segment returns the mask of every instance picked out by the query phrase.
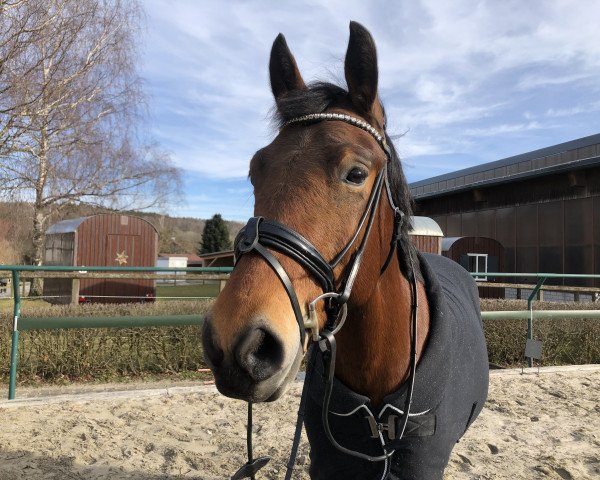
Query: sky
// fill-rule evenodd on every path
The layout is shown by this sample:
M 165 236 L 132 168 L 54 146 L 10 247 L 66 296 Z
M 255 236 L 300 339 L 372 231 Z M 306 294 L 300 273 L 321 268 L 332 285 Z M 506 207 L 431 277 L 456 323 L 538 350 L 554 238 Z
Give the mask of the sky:
M 344 85 L 343 62 L 348 40 L 350 19 L 362 23 L 373 34 L 378 50 L 380 95 L 388 117 L 388 133 L 393 136 L 409 183 L 590 135 L 600 133 L 600 0 L 581 1 L 541 0 L 518 1 L 434 0 L 375 1 L 358 0 L 258 1 L 141 0 L 148 16 L 140 70 L 148 97 L 149 120 L 153 136 L 183 172 L 185 202 L 168 206 L 169 215 L 208 218 L 218 212 L 226 219 L 243 221 L 253 214 L 252 188 L 247 178 L 249 161 L 255 151 L 269 143 L 277 133 L 268 119 L 274 104 L 269 84 L 268 63 L 271 45 L 278 33 L 283 33 L 306 81 L 323 80 Z

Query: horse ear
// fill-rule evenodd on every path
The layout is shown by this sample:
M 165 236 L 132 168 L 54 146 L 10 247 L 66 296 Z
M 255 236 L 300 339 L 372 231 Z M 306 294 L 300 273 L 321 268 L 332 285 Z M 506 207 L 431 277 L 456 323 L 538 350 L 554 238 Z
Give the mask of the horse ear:
M 283 95 L 293 90 L 304 89 L 306 86 L 303 80 L 294 57 L 289 49 L 284 36 L 280 33 L 276 38 L 273 44 L 271 51 L 269 66 L 271 88 L 276 101 Z
M 350 35 L 348 47 L 345 59 L 345 75 L 351 100 L 355 108 L 366 113 L 370 113 L 377 97 L 378 79 L 378 75 L 377 56 L 375 43 L 371 35 L 367 29 L 357 22 L 351 20 L 350 25 Z

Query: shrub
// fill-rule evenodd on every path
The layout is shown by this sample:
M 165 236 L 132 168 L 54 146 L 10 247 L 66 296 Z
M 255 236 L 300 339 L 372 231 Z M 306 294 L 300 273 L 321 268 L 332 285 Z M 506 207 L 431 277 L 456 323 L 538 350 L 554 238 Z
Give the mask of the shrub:
M 20 332 L 18 365 L 19 381 L 28 383 L 43 380 L 54 381 L 67 379 L 78 380 L 108 379 L 121 376 L 134 375 L 175 373 L 196 370 L 204 366 L 199 326 L 180 326 L 176 327 L 155 327 L 111 329 L 34 330 Z M 209 301 L 171 301 L 152 304 L 97 304 L 77 306 L 52 306 L 44 304 L 29 306 L 23 311 L 22 317 L 98 316 L 202 314 L 207 310 Z M 9 374 L 11 321 L 8 315 L 3 318 L 0 335 L 0 377 L 6 378 Z
M 118 377 L 190 372 L 205 367 L 200 339 L 200 328 L 196 326 L 179 327 L 157 327 L 113 329 L 38 330 L 21 332 L 19 348 L 19 383 L 31 383 L 41 381 L 85 380 L 113 380 Z M 534 337 L 544 341 L 542 365 L 600 363 L 600 321 L 592 319 L 582 320 L 555 319 L 534 321 Z M 177 301 L 157 302 L 153 304 L 96 304 L 77 306 L 54 306 L 40 302 L 27 302 L 23 310 L 23 317 L 98 316 L 185 314 L 204 314 L 213 301 Z M 523 356 L 527 329 L 527 320 L 486 320 L 484 326 L 490 362 L 504 367 L 525 365 Z M 11 322 L 12 316 L 7 308 L 2 308 L 0 331 L 0 378 L 6 381 L 9 373 Z M 485 299 L 481 301 L 482 310 L 526 310 L 526 301 Z M 598 304 L 536 302 L 535 309 L 598 309 Z
M 535 364 L 546 365 L 555 365 L 600 363 L 600 319 L 565 319 L 534 320 L 533 327 L 533 337 L 543 341 L 542 359 Z M 525 364 L 524 351 L 527 333 L 527 320 L 485 320 L 484 327 L 490 362 L 502 366 L 520 366 Z M 523 300 L 510 300 L 482 299 L 481 304 L 482 311 L 515 310 L 527 310 L 527 302 Z M 600 309 L 600 303 L 571 303 L 535 302 L 534 309 L 539 310 L 595 310 Z

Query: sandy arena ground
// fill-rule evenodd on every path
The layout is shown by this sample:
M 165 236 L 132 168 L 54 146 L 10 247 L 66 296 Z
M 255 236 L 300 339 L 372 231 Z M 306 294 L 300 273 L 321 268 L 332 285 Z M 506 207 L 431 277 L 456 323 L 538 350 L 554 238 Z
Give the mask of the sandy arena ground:
M 219 479 L 228 478 L 245 460 L 245 403 L 222 398 L 212 387 L 172 387 L 168 389 L 55 396 L 0 402 L 0 480 L 73 479 L 98 480 Z M 543 369 L 541 374 L 528 373 L 523 375 L 514 371 L 492 372 L 488 403 L 479 418 L 454 450 L 444 479 L 600 479 L 600 365 L 564 369 Z M 284 477 L 284 467 L 291 443 L 300 387 L 298 382 L 284 398 L 274 403 L 256 406 L 256 453 L 274 456 L 271 462 L 258 476 L 262 479 L 279 479 Z M 294 478 L 307 479 L 308 446 L 305 441 L 300 448 L 297 471 Z M 31 395 L 32 391 L 21 389 L 17 396 Z

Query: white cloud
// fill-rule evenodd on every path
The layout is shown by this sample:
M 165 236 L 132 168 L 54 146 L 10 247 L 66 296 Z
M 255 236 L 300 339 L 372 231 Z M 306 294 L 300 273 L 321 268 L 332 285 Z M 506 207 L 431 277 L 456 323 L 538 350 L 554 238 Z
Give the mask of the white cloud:
M 467 129 L 464 133 L 470 136 L 496 136 L 516 132 L 521 132 L 543 128 L 542 124 L 536 121 L 532 121 L 525 123 L 505 124 L 495 125 L 488 127 Z
M 558 75 L 548 72 L 545 74 L 536 74 L 524 76 L 518 83 L 517 88 L 526 90 L 527 89 L 531 89 L 548 86 L 553 86 L 569 84 L 575 84 L 583 80 L 590 80 L 594 76 L 590 73 L 568 74 Z
M 371 30 L 378 47 L 381 93 L 386 105 L 391 133 L 408 133 L 396 144 L 414 170 L 424 168 L 417 158 L 429 155 L 456 155 L 456 159 L 492 159 L 521 152 L 509 148 L 530 148 L 525 138 L 531 134 L 531 149 L 590 134 L 599 128 L 586 117 L 599 109 L 597 99 L 600 94 L 600 43 L 595 18 L 600 18 L 600 3 L 557 0 L 552 2 L 528 1 L 456 0 L 448 3 L 437 0 L 410 1 L 314 0 L 310 2 L 222 1 L 145 0 L 149 22 L 144 66 L 157 136 L 181 167 L 213 179 L 244 178 L 252 152 L 268 143 L 272 136 L 267 115 L 272 105 L 267 66 L 271 43 L 277 34 L 283 31 L 306 79 L 343 79 L 343 59 L 348 37 L 348 20 L 357 19 Z M 518 143 L 509 141 L 517 136 L 525 140 Z M 562 126 L 557 137 L 557 120 Z

